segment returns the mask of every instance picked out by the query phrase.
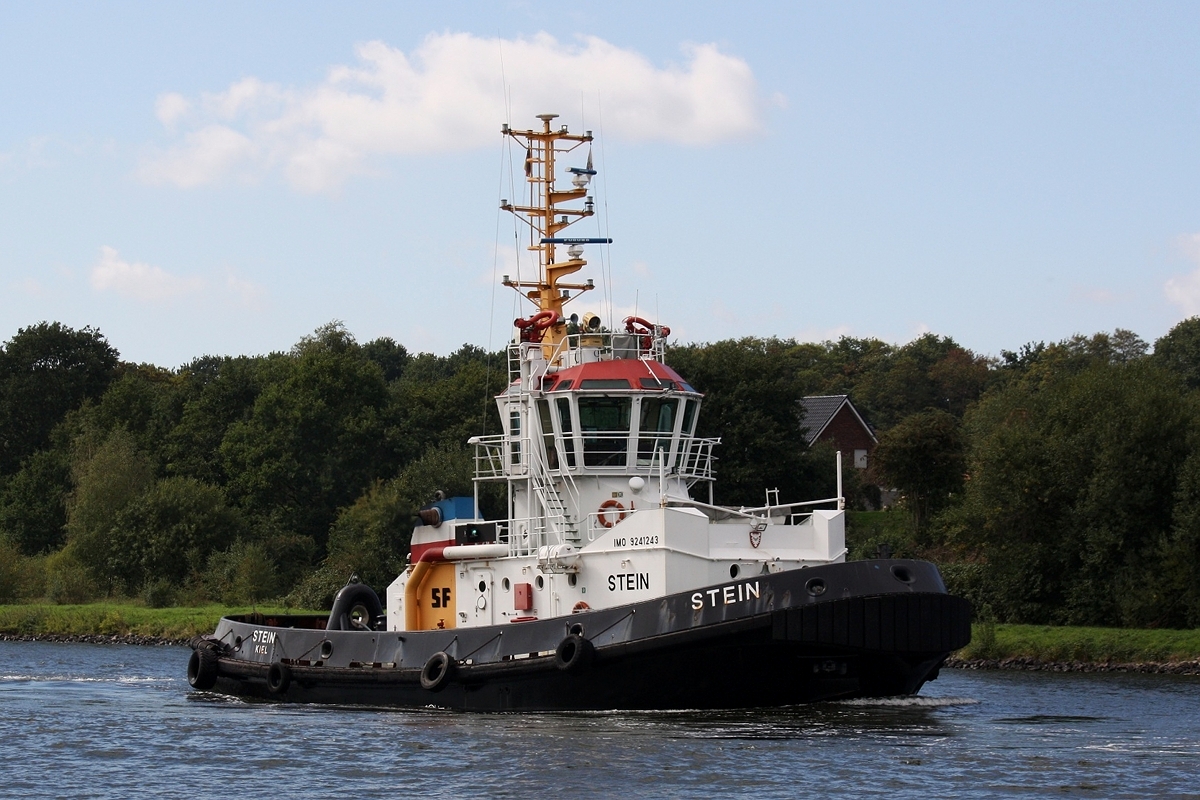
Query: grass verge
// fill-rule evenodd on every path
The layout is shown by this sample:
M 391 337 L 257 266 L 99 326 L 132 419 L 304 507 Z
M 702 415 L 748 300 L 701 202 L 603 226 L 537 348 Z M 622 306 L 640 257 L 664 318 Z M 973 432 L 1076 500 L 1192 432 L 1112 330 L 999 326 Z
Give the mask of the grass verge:
M 1048 662 L 1124 663 L 1165 663 L 1200 660 L 1200 630 L 1156 630 L 999 624 L 983 622 L 974 624 L 972 642 L 956 654 L 959 658 L 997 660 L 1012 658 L 1025 658 Z
M 146 636 L 162 639 L 186 639 L 198 634 L 211 633 L 222 615 L 252 612 L 250 607 L 239 608 L 217 605 L 192 607 L 151 608 L 137 604 L 112 602 L 76 605 L 31 604 L 25 605 L 0 605 L 0 634 L 28 636 L 41 635 L 85 636 L 94 635 Z M 260 606 L 256 609 L 263 614 L 319 613 Z
M 1127 663 L 1167 663 L 1200 660 L 1200 630 L 1153 630 L 999 624 L 975 623 L 972 642 L 956 654 L 958 658 L 993 660 L 1023 658 L 1046 662 Z M 233 608 L 220 605 L 193 607 L 152 608 L 132 603 L 113 602 L 78 605 L 29 604 L 23 605 L 0 605 L 0 634 L 28 636 L 47 635 L 79 636 L 98 635 L 140 636 L 179 640 L 212 631 L 222 615 L 252 612 L 250 607 Z M 265 614 L 324 613 L 262 606 L 256 609 Z

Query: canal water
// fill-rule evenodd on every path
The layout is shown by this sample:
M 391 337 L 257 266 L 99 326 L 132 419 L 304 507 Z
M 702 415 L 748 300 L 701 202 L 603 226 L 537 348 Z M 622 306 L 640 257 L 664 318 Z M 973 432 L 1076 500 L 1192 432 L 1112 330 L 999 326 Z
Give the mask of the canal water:
M 470 714 L 439 711 L 317 707 L 242 702 L 190 691 L 184 676 L 189 650 L 178 647 L 0 642 L 0 797 L 122 798 L 133 797 L 366 797 L 535 798 L 550 792 L 554 798 L 779 797 L 1189 797 L 1200 798 L 1200 678 L 1186 676 L 945 671 L 917 697 L 738 712 L 525 714 Z

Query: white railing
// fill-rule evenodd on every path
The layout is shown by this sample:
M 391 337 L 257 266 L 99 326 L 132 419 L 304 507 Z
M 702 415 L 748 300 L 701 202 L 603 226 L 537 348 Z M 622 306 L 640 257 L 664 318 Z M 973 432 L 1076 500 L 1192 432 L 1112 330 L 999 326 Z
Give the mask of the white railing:
M 622 430 L 576 432 L 558 441 L 574 455 L 575 466 L 568 466 L 565 459 L 561 459 L 558 467 L 547 472 L 573 482 L 575 476 L 586 473 L 648 474 L 653 478 L 658 472 L 657 459 L 652 457 L 649 464 L 629 467 L 630 431 Z M 473 437 L 469 442 L 475 446 L 475 480 L 499 480 L 526 475 L 529 455 L 533 444 L 532 437 L 522 437 L 514 441 L 520 446 L 519 458 L 513 463 L 511 444 L 508 435 L 501 434 L 483 437 Z M 680 436 L 675 459 L 668 460 L 666 472 L 690 482 L 715 480 L 715 457 L 712 452 L 721 439 Z M 646 437 L 667 442 L 671 438 L 647 431 Z M 574 450 L 576 443 L 582 444 L 582 453 Z M 656 448 L 655 452 L 662 452 L 663 448 Z
M 510 556 L 526 556 L 537 555 L 540 548 L 550 543 L 548 533 L 544 519 L 530 517 L 515 519 L 504 522 L 498 523 L 498 541 L 508 544 Z
M 510 383 L 522 380 L 522 349 L 541 348 L 545 364 L 561 368 L 573 366 L 590 361 L 602 361 L 622 359 L 665 361 L 667 350 L 666 337 L 613 332 L 569 334 L 550 349 L 550 345 L 525 342 L 511 342 L 508 347 L 508 367 Z

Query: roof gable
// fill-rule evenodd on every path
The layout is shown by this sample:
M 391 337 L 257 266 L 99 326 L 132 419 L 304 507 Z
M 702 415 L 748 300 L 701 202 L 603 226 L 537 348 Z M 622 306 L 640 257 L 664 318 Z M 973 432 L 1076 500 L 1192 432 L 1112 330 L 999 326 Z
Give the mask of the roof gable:
M 843 407 L 847 408 L 873 441 L 877 441 L 872 428 L 865 421 L 851 402 L 848 395 L 810 396 L 801 398 L 800 403 L 804 410 L 803 431 L 807 445 L 811 445 L 818 439 Z

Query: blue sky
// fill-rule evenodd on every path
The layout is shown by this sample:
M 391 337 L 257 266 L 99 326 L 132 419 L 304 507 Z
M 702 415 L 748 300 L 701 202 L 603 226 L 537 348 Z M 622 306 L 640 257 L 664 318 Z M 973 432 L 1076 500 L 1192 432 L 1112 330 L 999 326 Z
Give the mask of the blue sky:
M 1196 3 L 738 3 L 710 7 L 688 3 L 105 3 L 0 3 L 0 338 L 43 319 L 99 328 L 126 359 L 174 367 L 202 354 L 253 354 L 285 349 L 326 321 L 342 320 L 361 342 L 388 335 L 415 351 L 449 352 L 464 343 L 499 348 L 524 307 L 495 280 L 516 268 L 512 221 L 497 214 L 498 198 L 512 196 L 500 123 L 531 126 L 536 112 L 556 111 L 572 129 L 596 131 L 598 225 L 616 244 L 590 253 L 590 272 L 607 290 L 577 302 L 577 310 L 659 318 L 684 342 L 770 335 L 808 340 L 873 335 L 898 344 L 930 330 L 984 354 L 1123 326 L 1151 341 L 1200 309 L 1200 9 Z

